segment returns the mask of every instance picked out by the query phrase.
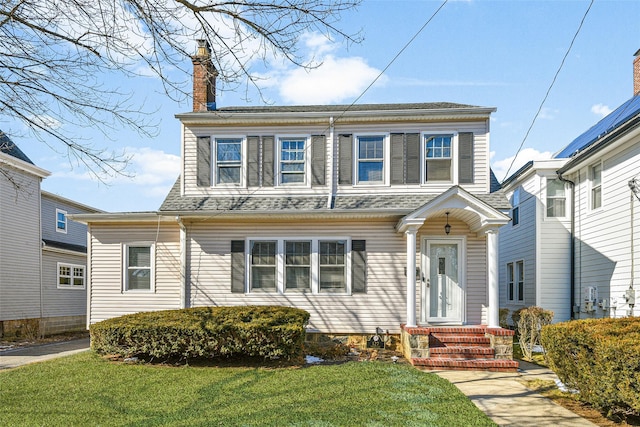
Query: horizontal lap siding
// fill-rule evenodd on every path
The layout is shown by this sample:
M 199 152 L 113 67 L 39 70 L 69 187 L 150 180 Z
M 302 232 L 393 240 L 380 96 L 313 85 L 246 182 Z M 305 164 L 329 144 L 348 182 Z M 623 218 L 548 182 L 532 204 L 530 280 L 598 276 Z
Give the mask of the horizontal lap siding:
M 540 276 L 538 282 L 541 289 L 539 306 L 554 312 L 554 322 L 569 320 L 571 315 L 570 300 L 570 252 L 570 245 L 571 241 L 569 229 L 569 224 L 561 222 L 553 218 L 549 218 L 540 223 L 541 231 L 540 241 L 541 247 L 539 255 L 540 269 L 539 267 Z
M 125 314 L 152 310 L 175 309 L 180 308 L 180 290 L 181 284 L 179 226 L 161 224 L 159 228 L 155 226 L 128 224 L 127 226 L 93 224 L 91 228 L 91 296 L 90 319 L 91 323 Z M 155 292 L 122 292 L 122 247 L 123 243 L 150 242 L 156 241 Z
M 40 229 L 40 188 L 39 179 L 19 172 L 4 166 L 4 171 L 10 176 L 14 182 L 10 182 L 4 174 L 0 174 L 0 320 L 9 320 L 40 317 L 40 254 L 41 250 Z
M 87 302 L 86 293 L 86 289 L 59 289 L 57 286 L 57 263 L 61 262 L 69 264 L 80 265 L 86 266 L 86 256 L 78 255 L 62 254 L 44 250 L 43 255 L 42 271 L 43 279 L 43 317 L 72 316 L 81 316 L 86 315 L 86 308 Z
M 220 223 L 197 223 L 189 226 L 191 269 L 190 276 L 192 285 L 189 297 L 192 306 L 270 304 L 294 306 L 311 312 L 310 329 L 331 332 L 374 332 L 377 327 L 397 333 L 406 313 L 406 281 L 404 274 L 406 244 L 403 235 L 395 233 L 395 221 L 327 222 L 323 223 L 308 221 L 301 223 L 248 223 L 244 224 Z M 230 240 L 243 240 L 247 237 L 304 237 L 315 238 L 326 236 L 366 240 L 368 268 L 367 293 L 350 295 L 298 293 L 290 292 L 284 294 L 268 293 L 232 294 L 230 290 Z

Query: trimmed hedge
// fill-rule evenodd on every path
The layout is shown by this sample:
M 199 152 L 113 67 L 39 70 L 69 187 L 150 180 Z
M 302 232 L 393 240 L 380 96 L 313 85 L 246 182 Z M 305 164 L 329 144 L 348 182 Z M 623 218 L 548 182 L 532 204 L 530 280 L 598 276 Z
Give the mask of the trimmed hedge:
M 246 356 L 270 359 L 283 358 L 289 359 L 301 356 L 305 337 L 305 328 L 309 319 L 309 313 L 300 309 L 276 306 L 239 306 L 235 307 L 202 307 L 174 310 L 136 313 L 106 320 L 90 326 L 91 348 L 99 354 L 165 360 Z
M 640 318 L 627 318 L 607 319 L 592 319 L 566 322 L 544 327 L 542 331 L 542 343 L 547 353 L 549 365 L 566 385 L 579 391 L 579 399 L 611 414 L 640 415 Z

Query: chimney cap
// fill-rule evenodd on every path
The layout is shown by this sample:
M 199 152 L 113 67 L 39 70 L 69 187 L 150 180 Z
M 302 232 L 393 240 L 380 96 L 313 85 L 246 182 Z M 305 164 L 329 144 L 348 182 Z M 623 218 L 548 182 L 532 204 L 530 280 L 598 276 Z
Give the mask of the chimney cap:
M 636 57 L 640 56 L 640 49 L 639 49 L 635 52 L 634 57 Z
M 198 39 L 196 40 L 198 45 L 195 57 L 209 57 L 211 52 L 210 53 L 209 43 L 207 40 L 203 39 Z

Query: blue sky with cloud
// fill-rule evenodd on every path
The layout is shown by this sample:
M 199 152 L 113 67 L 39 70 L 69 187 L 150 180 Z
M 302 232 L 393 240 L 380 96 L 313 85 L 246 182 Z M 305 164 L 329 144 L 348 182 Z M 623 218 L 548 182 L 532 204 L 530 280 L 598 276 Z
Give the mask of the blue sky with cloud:
M 313 33 L 300 35 L 299 51 L 321 65 L 310 71 L 297 68 L 276 59 L 255 62 L 265 100 L 276 105 L 299 104 L 350 104 L 360 96 L 359 103 L 435 102 L 446 101 L 498 108 L 491 121 L 491 163 L 498 177 L 502 179 L 524 137 L 589 4 L 588 0 L 558 1 L 524 1 L 450 0 L 437 15 L 384 73 L 380 73 L 441 5 L 441 1 L 419 0 L 364 0 L 359 8 L 344 15 L 341 27 L 354 31 L 362 30 L 363 43 L 346 46 Z M 640 2 L 633 0 L 598 0 L 594 4 L 555 84 L 511 172 L 527 161 L 549 157 L 633 95 L 632 56 L 640 47 Z M 179 174 L 180 123 L 173 115 L 190 110 L 190 101 L 177 103 L 164 94 L 159 81 L 151 76 L 122 81 L 120 86 L 142 102 L 154 121 L 159 124 L 157 135 L 146 138 L 126 130 L 116 131 L 108 135 L 84 130 L 90 143 L 124 152 L 131 157 L 128 175 L 96 181 L 82 167 L 55 153 L 39 141 L 19 137 L 13 139 L 37 165 L 53 173 L 43 183 L 43 189 L 107 211 L 139 211 L 156 210 Z M 261 96 L 249 87 L 241 86 L 218 93 L 218 106 L 261 105 Z M 185 58 L 185 68 L 190 68 L 190 61 Z M 378 77 L 374 85 L 362 93 Z

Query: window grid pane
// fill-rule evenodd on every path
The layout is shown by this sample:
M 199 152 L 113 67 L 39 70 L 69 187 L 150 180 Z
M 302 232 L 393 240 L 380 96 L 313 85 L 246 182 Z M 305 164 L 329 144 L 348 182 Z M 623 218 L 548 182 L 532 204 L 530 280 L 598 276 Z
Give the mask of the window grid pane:
M 516 263 L 518 279 L 518 301 L 523 301 L 524 299 L 524 272 L 523 263 L 524 262 L 520 261 Z
M 281 183 L 285 184 L 290 183 L 304 183 L 305 179 L 305 139 L 287 139 L 285 140 L 281 140 L 281 162 L 280 166 L 281 174 Z
M 449 135 L 435 136 L 429 136 L 425 135 L 424 139 L 425 167 L 425 182 L 442 181 L 452 181 L 451 143 L 452 137 Z
M 242 139 L 216 139 L 216 154 L 217 184 L 240 184 L 241 175 Z
M 513 265 L 514 264 L 511 263 L 507 264 L 507 269 L 508 291 L 508 300 L 513 302 L 514 298 L 514 278 Z
M 547 217 L 565 217 L 565 186 L 563 182 L 557 179 L 547 179 Z
M 251 255 L 251 289 L 276 289 L 276 241 L 254 241 L 251 246 L 252 250 Z
M 322 241 L 319 243 L 320 257 L 320 290 L 333 290 L 337 289 L 346 290 L 346 259 L 345 252 L 346 246 L 344 241 Z
M 425 136 L 425 154 L 426 158 L 431 159 L 437 158 L 442 159 L 451 159 L 451 136 Z
M 358 182 L 383 182 L 384 158 L 384 136 L 362 136 L 358 138 Z
M 285 244 L 285 285 L 286 289 L 310 289 L 311 256 L 311 241 L 287 241 Z
M 148 246 L 128 246 L 127 283 L 127 290 L 151 290 L 151 248 Z

